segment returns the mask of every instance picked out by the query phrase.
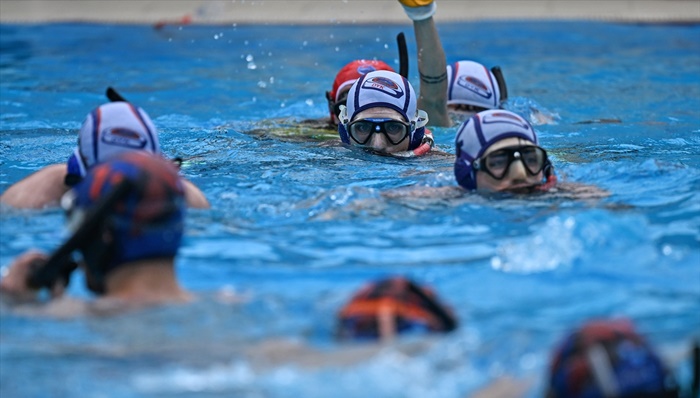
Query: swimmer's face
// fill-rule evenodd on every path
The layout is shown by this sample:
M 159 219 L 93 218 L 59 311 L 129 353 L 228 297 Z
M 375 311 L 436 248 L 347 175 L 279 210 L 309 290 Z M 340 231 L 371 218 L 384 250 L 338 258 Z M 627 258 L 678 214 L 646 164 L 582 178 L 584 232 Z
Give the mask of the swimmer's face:
M 476 171 L 476 184 L 478 190 L 489 191 L 502 191 L 518 193 L 523 193 L 528 192 L 535 186 L 541 184 L 544 176 L 542 170 L 534 174 L 529 173 L 524 162 L 528 162 L 528 167 L 532 170 L 538 170 L 535 166 L 536 162 L 545 161 L 541 158 L 539 150 L 535 150 L 536 146 L 532 142 L 515 137 L 511 137 L 496 142 L 489 147 L 480 158 L 484 162 L 488 162 L 487 155 L 493 155 L 490 159 L 495 170 L 498 167 L 505 167 L 506 169 L 502 179 L 496 179 L 483 170 Z M 506 148 L 511 149 L 522 149 L 518 152 L 520 157 L 515 159 L 509 164 L 507 164 L 507 155 L 503 154 Z
M 448 114 L 450 118 L 454 123 L 458 124 L 462 123 L 473 116 L 477 113 L 486 110 L 485 108 L 464 104 L 448 104 L 447 106 Z
M 386 133 L 377 132 L 371 134 L 368 140 L 362 146 L 352 139 L 350 140 L 353 145 L 361 146 L 379 152 L 390 153 L 394 153 L 408 150 L 410 142 L 410 129 L 407 122 L 399 112 L 390 108 L 378 107 L 365 110 L 357 114 L 348 125 L 349 126 L 356 121 L 368 119 L 391 119 L 399 123 L 388 122 L 383 124 Z M 403 127 L 408 128 L 407 135 L 403 134 L 399 131 Z M 401 136 L 406 136 L 402 140 Z M 392 143 L 392 139 L 396 144 Z

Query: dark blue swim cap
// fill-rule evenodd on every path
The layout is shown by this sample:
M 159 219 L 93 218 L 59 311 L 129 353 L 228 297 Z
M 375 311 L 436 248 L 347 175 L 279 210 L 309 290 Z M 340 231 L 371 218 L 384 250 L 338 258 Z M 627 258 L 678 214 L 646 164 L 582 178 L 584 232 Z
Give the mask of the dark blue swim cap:
M 555 352 L 550 371 L 549 398 L 619 398 L 648 397 L 669 398 L 678 396 L 678 390 L 673 379 L 659 358 L 641 336 L 637 334 L 631 322 L 624 320 L 590 321 L 567 336 Z
M 365 340 L 375 340 L 381 337 L 379 319 L 382 314 L 387 314 L 392 317 L 395 334 L 447 332 L 456 328 L 456 321 L 450 309 L 439 301 L 431 289 L 418 285 L 403 277 L 395 277 L 377 281 L 367 285 L 357 292 L 338 314 L 338 337 L 342 339 Z
M 123 183 L 131 186 L 122 197 L 118 198 L 112 209 L 106 212 L 103 231 L 108 230 L 112 237 L 109 257 L 96 264 L 89 264 L 87 253 L 98 243 L 99 237 L 95 237 L 95 242 L 85 242 L 81 248 L 89 268 L 103 276 L 124 263 L 151 258 L 171 257 L 176 255 L 182 239 L 185 208 L 183 184 L 174 165 L 160 156 L 140 151 L 135 151 L 119 155 L 90 169 L 83 181 L 76 185 L 72 192 L 74 197 L 71 212 L 84 214 Z

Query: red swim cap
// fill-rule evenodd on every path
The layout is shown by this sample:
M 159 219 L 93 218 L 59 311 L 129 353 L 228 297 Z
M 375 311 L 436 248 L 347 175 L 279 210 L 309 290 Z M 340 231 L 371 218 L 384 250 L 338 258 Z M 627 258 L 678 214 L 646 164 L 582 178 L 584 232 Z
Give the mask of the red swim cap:
M 351 85 L 362 76 L 370 72 L 377 70 L 386 70 L 394 72 L 394 69 L 384 62 L 376 60 L 355 60 L 345 65 L 337 74 L 330 92 L 330 99 L 336 103 L 338 100 L 338 93 L 344 88 Z

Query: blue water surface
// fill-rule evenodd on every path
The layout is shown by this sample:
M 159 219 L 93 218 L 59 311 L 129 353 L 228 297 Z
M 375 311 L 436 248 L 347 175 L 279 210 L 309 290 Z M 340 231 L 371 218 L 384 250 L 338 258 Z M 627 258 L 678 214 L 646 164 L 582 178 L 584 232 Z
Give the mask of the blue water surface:
M 419 88 L 411 24 L 294 26 L 248 25 L 155 27 L 101 24 L 0 25 L 0 192 L 42 166 L 65 161 L 76 144 L 76 132 L 87 112 L 103 102 L 106 86 L 112 86 L 148 112 L 159 129 L 164 153 L 185 158 L 183 174 L 203 189 L 214 208 L 189 211 L 186 239 L 177 262 L 179 279 L 201 299 L 187 307 L 166 307 L 106 318 L 48 319 L 25 316 L 3 306 L 0 312 L 0 396 L 15 397 L 467 397 L 495 380 L 508 375 L 527 381 L 523 396 L 542 397 L 552 347 L 572 328 L 591 318 L 626 317 L 658 348 L 681 381 L 690 382 L 688 347 L 700 329 L 700 25 L 622 24 L 599 22 L 504 21 L 438 24 L 449 63 L 465 58 L 503 67 L 510 95 L 507 107 L 530 117 L 532 108 L 551 116 L 552 122 L 535 126 L 543 146 L 550 151 L 561 180 L 597 186 L 611 193 L 604 199 L 489 197 L 465 193 L 459 198 L 388 199 L 381 194 L 405 186 L 441 187 L 454 185 L 450 156 L 403 160 L 381 157 L 337 145 L 288 141 L 246 133 L 275 118 L 326 118 L 325 96 L 338 69 L 353 58 L 378 58 L 398 67 L 395 34 L 406 32 L 411 60 L 409 79 Z M 355 290 L 369 280 L 398 273 L 430 285 L 458 314 L 461 327 L 451 334 L 430 339 L 408 338 L 387 346 L 340 344 L 334 340 L 335 314 Z M 4 266 L 30 246 L 50 251 L 66 238 L 61 210 L 21 211 L 5 208 L 0 211 L 0 263 Z M 434 129 L 438 147 L 453 154 L 454 127 Z M 78 274 L 68 290 L 71 295 L 91 299 Z

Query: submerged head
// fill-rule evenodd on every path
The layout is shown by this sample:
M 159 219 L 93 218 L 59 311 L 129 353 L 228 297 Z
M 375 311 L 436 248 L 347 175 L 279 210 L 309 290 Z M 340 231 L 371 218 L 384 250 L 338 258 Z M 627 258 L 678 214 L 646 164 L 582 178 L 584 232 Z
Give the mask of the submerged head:
M 487 110 L 475 115 L 461 125 L 456 136 L 456 158 L 454 168 L 455 177 L 460 186 L 468 190 L 528 192 L 535 188 L 542 188 L 544 183 L 553 177 L 553 170 L 545 150 L 539 147 L 536 134 L 530 123 L 516 114 L 503 110 Z
M 351 87 L 348 93 L 347 106 L 342 108 L 339 116 L 340 122 L 338 129 L 341 140 L 345 143 L 371 149 L 378 152 L 393 153 L 415 149 L 420 145 L 425 134 L 425 126 L 427 119 L 425 112 L 417 110 L 415 91 L 409 82 L 399 74 L 389 71 L 375 71 L 367 74 L 358 79 Z
M 63 197 L 62 203 L 68 214 L 70 227 L 75 231 L 85 222 L 96 222 L 96 231 L 79 244 L 79 249 L 85 262 L 88 287 L 98 293 L 104 293 L 104 280 L 114 270 L 127 264 L 143 260 L 161 258 L 173 259 L 180 245 L 183 232 L 185 206 L 183 186 L 176 167 L 169 161 L 160 156 L 140 151 L 135 151 L 118 155 L 90 169 L 85 178 Z
M 68 172 L 66 179 L 66 185 L 74 185 L 84 177 L 90 168 L 115 156 L 126 152 L 137 151 L 143 151 L 156 154 L 160 153 L 158 133 L 153 123 L 144 110 L 127 102 L 109 102 L 98 107 L 88 114 L 79 131 L 78 145 L 67 164 Z
M 340 105 L 346 105 L 348 92 L 355 81 L 370 72 L 380 70 L 395 71 L 389 65 L 382 61 L 376 60 L 355 60 L 345 65 L 336 75 L 331 91 L 326 92 L 326 97 L 328 102 L 328 106 L 332 123 L 336 125 L 339 123 L 338 116 L 340 112 Z
M 338 315 L 338 322 L 337 331 L 339 339 L 352 340 L 365 340 L 388 339 L 400 334 L 443 332 L 448 332 L 456 328 L 457 322 L 450 309 L 438 300 L 434 293 L 427 287 L 420 286 L 403 277 L 395 277 L 377 281 L 361 288 L 341 310 Z
M 624 320 L 600 320 L 588 322 L 568 335 L 556 350 L 551 363 L 547 398 L 678 398 L 678 389 L 671 375 L 651 348 L 635 330 L 631 322 Z
M 477 62 L 464 60 L 447 66 L 448 85 L 447 100 L 447 108 L 452 118 L 461 122 L 478 112 L 486 110 L 499 108 L 505 99 L 506 94 L 505 83 L 500 74 L 500 68 L 494 68 L 490 70 L 485 66 Z M 500 76 L 495 75 L 493 71 L 497 72 Z

